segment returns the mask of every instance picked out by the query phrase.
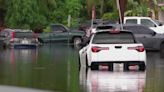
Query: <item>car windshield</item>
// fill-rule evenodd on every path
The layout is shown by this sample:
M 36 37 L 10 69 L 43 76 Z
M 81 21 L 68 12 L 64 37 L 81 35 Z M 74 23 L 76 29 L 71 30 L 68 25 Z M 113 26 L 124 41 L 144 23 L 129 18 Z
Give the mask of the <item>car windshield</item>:
M 92 42 L 94 44 L 118 44 L 131 43 L 135 43 L 135 41 L 133 35 L 130 33 L 119 33 L 111 34 L 113 33 L 108 33 L 104 32 L 106 33 L 99 33 L 95 34 L 95 35 Z
M 164 25 L 158 20 L 154 20 L 155 23 L 159 26 Z
M 17 38 L 34 38 L 34 34 L 31 32 L 15 32 L 14 37 Z

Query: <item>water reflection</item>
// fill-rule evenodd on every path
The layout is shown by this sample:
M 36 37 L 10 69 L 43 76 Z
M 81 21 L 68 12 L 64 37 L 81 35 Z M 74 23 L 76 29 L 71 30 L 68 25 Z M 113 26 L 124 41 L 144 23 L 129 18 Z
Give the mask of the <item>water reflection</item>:
M 118 72 L 102 71 L 93 71 L 89 69 L 83 68 L 81 68 L 80 71 L 80 84 L 82 88 L 83 89 L 87 89 L 84 91 L 89 92 L 143 92 L 145 87 L 146 73 L 144 72 Z
M 32 62 L 36 62 L 38 57 L 38 49 L 9 49 L 5 50 L 2 50 L 0 56 L 1 61 L 9 62 L 13 64 L 16 62 L 22 61 L 23 62 L 31 63 Z
M 147 52 L 147 65 L 146 74 L 143 72 L 121 72 L 99 71 L 95 71 L 87 70 L 84 68 L 79 71 L 78 63 L 78 51 L 67 45 L 59 44 L 47 44 L 37 49 L 10 49 L 0 50 L 0 86 L 8 86 L 24 88 L 31 88 L 56 91 L 59 92 L 113 92 L 111 91 L 118 92 L 141 92 L 139 91 L 146 92 L 164 92 L 164 59 L 160 58 L 159 52 Z M 5 92 L 0 89 L 0 92 Z

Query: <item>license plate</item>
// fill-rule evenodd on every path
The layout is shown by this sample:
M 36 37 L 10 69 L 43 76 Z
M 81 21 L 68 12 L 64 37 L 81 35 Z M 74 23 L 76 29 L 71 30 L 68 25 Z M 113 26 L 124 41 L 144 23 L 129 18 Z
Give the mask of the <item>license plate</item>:
M 113 63 L 113 71 L 124 71 L 124 63 Z
M 20 43 L 24 44 L 28 44 L 29 43 L 28 40 L 24 40 Z

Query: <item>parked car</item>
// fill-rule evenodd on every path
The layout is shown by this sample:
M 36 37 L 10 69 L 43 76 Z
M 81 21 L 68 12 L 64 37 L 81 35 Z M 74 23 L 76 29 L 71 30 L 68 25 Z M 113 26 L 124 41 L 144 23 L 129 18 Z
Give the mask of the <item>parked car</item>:
M 79 52 L 80 65 L 82 66 L 91 67 L 91 69 L 98 69 L 102 66 L 108 66 L 110 70 L 113 70 L 113 66 L 117 64 L 121 64 L 124 66 L 124 70 L 129 70 L 131 66 L 139 67 L 139 70 L 145 70 L 146 62 L 146 52 L 142 43 L 137 43 L 132 33 L 127 31 L 123 31 L 113 30 L 108 29 L 108 31 L 106 30 L 97 30 L 97 32 L 92 35 L 90 40 L 88 42 Z
M 144 45 L 145 49 L 150 51 L 151 50 L 155 50 L 160 51 L 161 54 L 160 54 L 163 58 L 164 54 L 164 36 L 163 34 L 159 34 L 157 33 L 145 26 L 133 24 L 124 24 L 123 27 L 123 29 L 128 30 L 133 33 L 137 41 L 142 43 Z M 120 28 L 120 25 L 117 25 L 117 28 Z
M 149 17 L 125 17 L 124 19 L 124 23 L 127 24 L 138 24 L 149 27 L 151 29 L 157 33 L 162 34 L 164 33 L 164 25 L 158 21 L 154 20 Z
M 69 42 L 74 44 L 75 46 L 82 42 L 82 38 L 85 34 L 85 32 L 81 31 L 73 30 L 69 30 L 68 28 L 61 24 L 54 24 L 50 26 L 50 28 L 51 32 L 47 33 L 45 33 L 39 34 L 39 40 L 44 43 L 53 42 L 57 42 L 57 41 L 62 42 L 66 42 L 70 41 Z
M 3 38 L 3 47 L 7 48 L 5 47 L 17 48 L 17 47 L 21 48 L 25 48 L 30 47 L 35 48 L 40 44 L 36 35 L 30 30 L 14 29 L 4 29 L 4 30 L 0 32 L 1 38 L 2 40 Z

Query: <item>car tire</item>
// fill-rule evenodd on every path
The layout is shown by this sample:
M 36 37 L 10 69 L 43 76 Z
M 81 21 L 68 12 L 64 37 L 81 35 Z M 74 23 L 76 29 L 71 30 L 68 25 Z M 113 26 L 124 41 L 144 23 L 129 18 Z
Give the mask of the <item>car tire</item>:
M 162 43 L 160 47 L 160 57 L 163 58 L 164 58 L 164 43 Z
M 4 42 L 3 44 L 3 48 L 6 49 L 7 47 L 7 46 Z
M 91 70 L 98 70 L 99 69 L 99 65 L 96 63 L 92 63 L 91 66 Z
M 38 41 L 41 43 L 43 43 L 43 40 L 40 38 L 38 38 Z
M 81 65 L 80 60 L 80 56 L 78 56 L 78 61 L 79 67 L 78 65 L 79 69 L 80 71 Z
M 80 44 L 82 41 L 83 40 L 79 37 L 75 37 L 73 40 L 74 47 L 79 48 L 80 48 Z
M 139 65 L 139 70 L 141 71 L 145 71 L 146 67 L 145 63 L 143 62 L 142 61 Z
M 86 54 L 86 61 L 85 59 L 86 63 L 85 61 L 86 65 L 86 68 L 90 67 L 88 65 L 88 58 Z
M 124 63 L 124 71 L 129 71 L 129 63 Z

